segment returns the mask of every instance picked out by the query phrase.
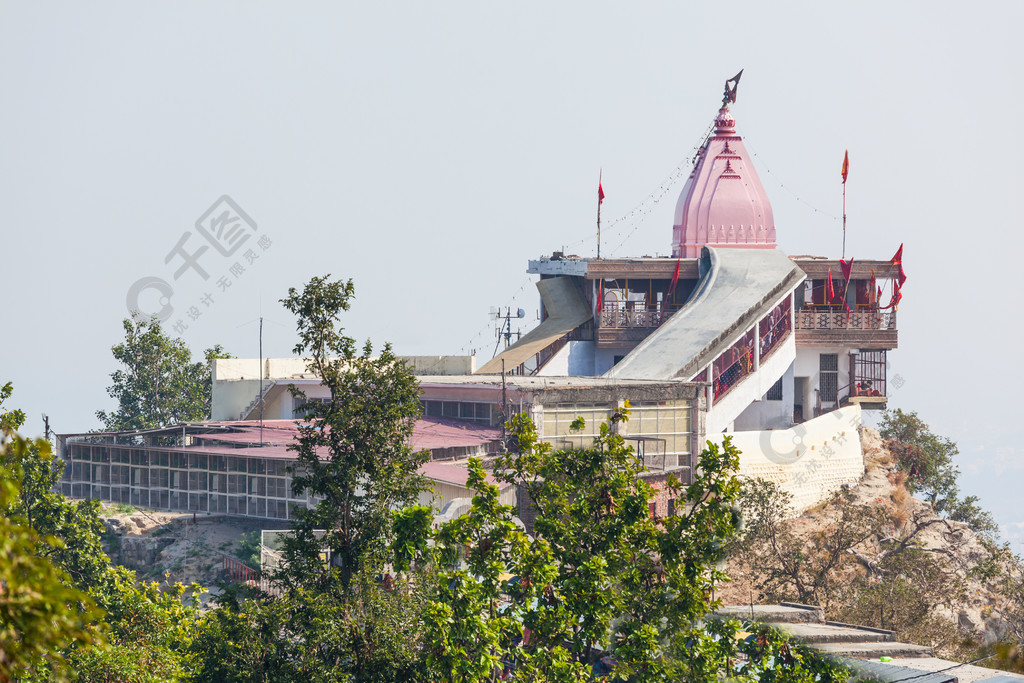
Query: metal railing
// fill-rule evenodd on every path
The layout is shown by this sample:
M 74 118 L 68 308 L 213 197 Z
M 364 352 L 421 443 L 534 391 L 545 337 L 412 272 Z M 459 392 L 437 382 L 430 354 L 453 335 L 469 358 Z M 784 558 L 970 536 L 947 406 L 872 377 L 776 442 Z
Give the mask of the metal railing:
M 719 373 L 713 380 L 713 397 L 716 401 L 727 393 L 742 379 L 752 373 L 753 369 L 753 364 L 752 359 L 749 353 L 741 354 L 734 362 Z
M 791 318 L 788 305 L 780 308 L 780 312 L 772 321 L 770 315 L 760 322 L 758 327 L 759 335 L 759 357 L 761 361 L 767 358 L 781 343 L 787 337 L 791 330 Z

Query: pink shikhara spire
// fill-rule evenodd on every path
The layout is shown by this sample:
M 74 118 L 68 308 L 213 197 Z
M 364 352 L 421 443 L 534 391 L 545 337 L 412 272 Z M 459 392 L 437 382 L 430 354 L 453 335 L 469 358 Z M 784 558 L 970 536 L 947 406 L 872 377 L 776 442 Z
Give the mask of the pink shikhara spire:
M 673 230 L 673 257 L 692 258 L 700 256 L 702 246 L 733 248 L 776 248 L 776 231 L 770 203 L 740 136 L 735 133 L 735 121 L 725 102 L 716 116 L 714 131 L 698 153 L 698 160 L 683 189 L 676 207 Z M 735 102 L 735 89 L 730 100 Z

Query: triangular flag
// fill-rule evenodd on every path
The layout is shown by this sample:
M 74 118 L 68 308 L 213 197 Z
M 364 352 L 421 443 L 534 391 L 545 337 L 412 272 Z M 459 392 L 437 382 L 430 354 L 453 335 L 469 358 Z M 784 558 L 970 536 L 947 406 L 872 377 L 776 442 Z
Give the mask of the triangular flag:
M 901 288 L 904 285 L 907 279 L 902 263 L 903 245 L 902 242 L 899 248 L 891 260 L 891 264 L 898 266 L 897 282 Z
M 892 258 L 891 262 L 894 266 L 902 263 L 903 244 L 901 244 L 897 251 Z
M 832 278 L 831 269 L 830 265 L 828 269 L 827 282 L 827 287 L 826 291 L 827 297 L 827 303 L 832 304 L 835 298 L 835 293 Z
M 845 282 L 849 282 L 851 278 L 853 264 L 854 260 L 851 257 L 850 261 L 840 260 L 841 271 Z
M 844 160 L 841 173 L 842 177 L 842 183 L 845 184 L 846 183 L 849 169 L 849 165 L 848 150 L 844 153 Z

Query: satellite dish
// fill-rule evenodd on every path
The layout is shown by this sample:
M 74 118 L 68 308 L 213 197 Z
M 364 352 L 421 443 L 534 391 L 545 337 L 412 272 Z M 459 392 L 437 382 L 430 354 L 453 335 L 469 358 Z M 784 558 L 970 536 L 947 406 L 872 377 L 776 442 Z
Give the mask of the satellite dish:
M 524 318 L 525 316 L 525 310 L 521 308 L 520 307 L 517 311 L 517 317 L 520 318 Z

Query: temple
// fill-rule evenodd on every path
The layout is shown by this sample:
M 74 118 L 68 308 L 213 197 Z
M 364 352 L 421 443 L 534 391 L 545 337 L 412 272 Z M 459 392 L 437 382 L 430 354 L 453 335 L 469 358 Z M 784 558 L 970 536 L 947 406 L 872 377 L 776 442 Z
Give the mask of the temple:
M 556 447 L 587 445 L 611 413 L 629 403 L 633 416 L 615 427 L 645 462 L 648 482 L 660 493 L 651 506 L 651 515 L 673 514 L 675 503 L 660 485 L 671 476 L 689 482 L 704 444 L 730 435 L 742 452 L 739 474 L 771 479 L 792 495 L 796 511 L 812 507 L 841 486 L 857 481 L 864 470 L 858 430 L 863 410 L 884 408 L 888 396 L 887 353 L 897 347 L 896 311 L 905 281 L 901 245 L 890 260 L 791 256 L 779 249 L 771 202 L 748 155 L 729 106 L 736 102 L 736 87 L 727 85 L 724 100 L 678 199 L 671 232 L 672 257 L 601 259 L 555 253 L 529 262 L 527 271 L 537 275 L 541 322 L 478 369 L 475 357 L 417 357 L 407 359 L 421 385 L 423 414 L 413 441 L 433 454 L 422 472 L 436 487 L 425 499 L 449 517 L 468 506 L 466 456 L 487 458 L 507 447 L 502 427 L 516 412 L 532 416 L 540 439 Z M 311 402 L 329 395 L 302 359 L 227 359 L 214 361 L 212 422 L 135 433 L 62 435 L 57 445 L 67 464 L 61 487 L 66 494 L 168 509 L 290 519 L 293 508 L 316 502 L 291 495 L 291 453 L 287 447 L 303 409 L 288 389 L 300 387 Z M 514 488 L 502 490 L 503 502 L 519 504 L 520 516 L 529 529 L 530 505 Z M 585 419 L 583 430 L 570 428 L 577 416 Z
M 844 259 L 786 255 L 778 248 L 771 203 L 744 146 L 728 104 L 735 101 L 734 87 L 715 118 L 713 132 L 700 148 L 693 169 L 678 199 L 672 231 L 672 258 L 595 259 L 552 254 L 529 263 L 529 272 L 539 275 L 542 324 L 476 372 L 483 374 L 500 372 L 544 376 L 597 376 L 622 380 L 697 382 L 706 387 L 706 433 L 787 428 L 849 404 L 883 409 L 887 390 L 887 352 L 897 347 L 896 310 L 903 282 L 902 249 L 890 260 Z

